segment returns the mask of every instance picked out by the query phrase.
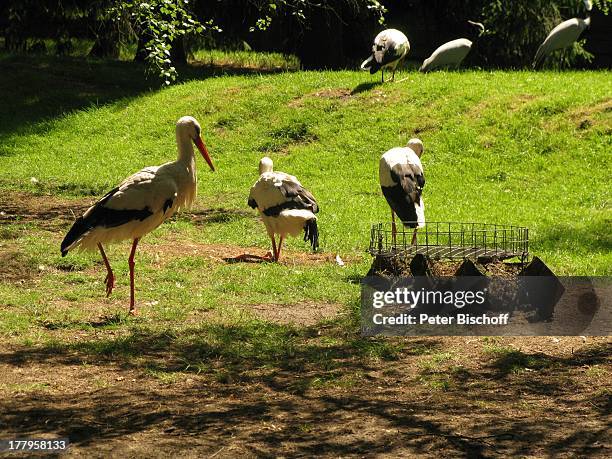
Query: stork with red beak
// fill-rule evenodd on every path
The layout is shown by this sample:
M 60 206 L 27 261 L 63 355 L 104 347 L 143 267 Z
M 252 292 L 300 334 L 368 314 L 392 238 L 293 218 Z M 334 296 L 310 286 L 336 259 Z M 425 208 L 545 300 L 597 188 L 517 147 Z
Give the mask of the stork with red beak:
M 197 189 L 196 167 L 193 144 L 197 147 L 213 172 L 214 167 L 206 147 L 201 138 L 201 128 L 196 119 L 190 116 L 184 116 L 176 123 L 176 138 L 178 149 L 178 157 L 176 161 L 157 166 L 147 167 L 130 176 L 105 195 L 76 220 L 60 245 L 62 256 L 66 256 L 69 251 L 75 248 L 89 250 L 98 248 L 107 270 L 107 275 L 105 281 L 107 298 L 114 288 L 115 277 L 103 248 L 103 244 L 128 239 L 132 240 L 132 247 L 128 261 L 130 273 L 130 314 L 135 314 L 134 271 L 134 258 L 138 242 L 143 236 L 156 228 L 181 208 L 190 206 L 196 197 Z

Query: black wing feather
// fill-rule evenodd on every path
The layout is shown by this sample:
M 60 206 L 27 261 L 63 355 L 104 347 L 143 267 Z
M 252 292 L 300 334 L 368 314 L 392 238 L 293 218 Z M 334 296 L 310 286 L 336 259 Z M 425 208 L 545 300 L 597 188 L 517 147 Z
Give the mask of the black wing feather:
M 301 209 L 308 210 L 314 213 L 319 212 L 319 207 L 313 195 L 309 191 L 299 184 L 289 180 L 284 180 L 279 188 L 286 201 L 278 205 L 268 208 L 263 211 L 264 215 L 269 216 L 278 216 L 283 210 L 292 209 Z
M 118 210 L 105 207 L 105 203 L 119 190 L 118 186 L 102 197 L 86 215 L 78 218 L 66 235 L 61 244 L 62 257 L 66 255 L 70 246 L 93 228 L 100 226 L 110 228 L 120 226 L 133 220 L 138 220 L 143 221 L 154 213 L 147 207 L 140 209 L 124 209 Z
M 420 203 L 423 188 L 425 185 L 425 179 L 423 173 L 417 166 L 410 164 L 396 164 L 390 171 L 392 180 L 396 183 L 396 186 L 388 187 L 381 187 L 384 195 L 393 210 L 403 222 L 415 222 L 418 218 L 416 211 L 415 205 Z M 415 227 L 415 223 L 408 226 Z
M 316 214 L 319 210 L 319 207 L 313 195 L 309 191 L 299 184 L 292 181 L 283 181 L 283 185 L 280 189 L 286 199 L 290 200 L 298 204 L 297 208 L 309 210 Z
M 385 45 L 378 45 L 375 54 L 376 60 L 379 66 L 383 66 L 387 64 L 391 63 L 397 60 L 401 57 L 401 53 L 398 50 L 395 42 L 390 42 L 385 50 Z

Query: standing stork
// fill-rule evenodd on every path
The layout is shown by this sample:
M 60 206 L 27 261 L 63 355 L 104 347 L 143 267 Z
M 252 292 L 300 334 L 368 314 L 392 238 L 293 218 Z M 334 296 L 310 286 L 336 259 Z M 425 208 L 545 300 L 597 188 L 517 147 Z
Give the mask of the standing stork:
M 266 255 L 275 261 L 279 261 L 283 241 L 287 235 L 296 236 L 303 230 L 304 234 L 304 241 L 309 241 L 313 250 L 318 249 L 318 230 L 316 213 L 319 211 L 319 207 L 313 195 L 303 187 L 296 177 L 279 171 L 273 171 L 273 162 L 269 157 L 263 157 L 259 163 L 259 170 L 260 176 L 251 189 L 247 204 L 253 209 L 257 208 L 261 214 L 265 226 L 272 243 L 273 252 Z M 278 233 L 279 241 L 277 246 L 275 237 Z
M 60 245 L 62 256 L 66 256 L 69 251 L 77 247 L 87 250 L 98 248 L 107 270 L 107 275 L 105 279 L 107 298 L 111 293 L 114 287 L 115 278 L 102 244 L 129 239 L 133 241 L 128 261 L 130 273 L 130 314 L 135 314 L 134 273 L 134 258 L 138 242 L 145 235 L 160 225 L 182 207 L 191 205 L 196 196 L 196 166 L 192 141 L 197 147 L 210 167 L 214 172 L 214 167 L 206 147 L 201 138 L 201 128 L 196 119 L 185 115 L 176 123 L 176 139 L 178 147 L 178 160 L 158 166 L 147 167 L 130 176 L 105 195 L 76 220 Z
M 446 43 L 437 48 L 423 63 L 419 70 L 422 72 L 428 72 L 438 68 L 449 67 L 458 68 L 472 48 L 473 42 L 465 38 L 460 38 Z M 480 23 L 471 21 L 466 21 L 477 30 L 477 36 L 474 40 L 482 35 L 485 31 L 484 25 Z
M 592 4 L 590 0 L 584 0 L 584 4 L 587 12 L 586 19 L 577 18 L 573 18 L 565 21 L 556 26 L 548 35 L 544 41 L 539 47 L 537 51 L 532 64 L 534 69 L 550 54 L 554 51 L 566 48 L 572 45 L 579 38 L 583 31 L 589 27 L 591 22 L 590 13 L 592 9 Z
M 382 191 L 391 209 L 392 219 L 392 235 L 393 243 L 395 247 L 397 230 L 395 220 L 396 213 L 404 225 L 414 229 L 412 245 L 416 244 L 417 229 L 425 225 L 424 205 L 422 197 L 422 190 L 425 184 L 423 169 L 420 158 L 424 150 L 423 142 L 418 139 L 411 139 L 406 147 L 395 147 L 383 154 L 379 163 L 379 178 Z
M 392 76 L 391 81 L 393 81 L 396 69 L 399 63 L 407 54 L 410 50 L 410 45 L 408 39 L 401 31 L 394 29 L 386 29 L 381 32 L 375 37 L 372 49 L 372 55 L 361 64 L 361 70 L 369 69 L 370 74 L 375 74 L 380 68 L 382 81 L 384 83 L 384 71 L 387 67 L 392 70 Z

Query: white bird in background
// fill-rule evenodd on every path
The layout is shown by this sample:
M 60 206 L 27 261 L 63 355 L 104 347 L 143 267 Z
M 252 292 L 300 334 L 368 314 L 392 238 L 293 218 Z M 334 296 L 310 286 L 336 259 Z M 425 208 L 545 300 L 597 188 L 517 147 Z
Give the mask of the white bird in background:
M 411 228 L 415 228 L 412 240 L 412 245 L 416 244 L 417 229 L 425 225 L 424 205 L 422 197 L 422 190 L 425 184 L 423 169 L 420 158 L 424 150 L 423 142 L 417 138 L 409 140 L 407 147 L 395 147 L 383 154 L 379 163 L 379 178 L 382 192 L 391 208 L 392 218 L 392 233 L 393 243 L 395 247 L 397 230 L 395 220 L 396 213 L 404 225 Z
M 419 70 L 422 72 L 428 72 L 438 68 L 451 67 L 458 68 L 472 48 L 473 42 L 465 38 L 460 38 L 446 43 L 437 48 L 423 63 Z M 478 29 L 478 33 L 477 37 L 480 37 L 485 31 L 483 24 L 471 21 L 466 21 L 471 25 Z
M 191 205 L 196 196 L 196 167 L 192 142 L 197 146 L 210 168 L 214 171 L 214 167 L 206 147 L 200 136 L 201 129 L 196 119 L 187 115 L 179 119 L 176 125 L 176 139 L 178 147 L 178 160 L 159 166 L 147 167 L 127 178 L 104 196 L 77 219 L 61 243 L 61 256 L 66 256 L 69 251 L 77 247 L 87 250 L 98 248 L 107 270 L 107 275 L 105 280 L 107 297 L 112 293 L 115 278 L 102 244 L 128 239 L 133 241 L 128 261 L 130 272 L 130 314 L 135 313 L 134 276 L 134 258 L 138 242 L 145 235 L 157 227 L 182 207 Z
M 384 71 L 387 67 L 392 70 L 392 76 L 391 80 L 394 80 L 395 71 L 399 63 L 407 54 L 410 50 L 410 45 L 408 39 L 401 31 L 394 29 L 386 29 L 378 34 L 374 40 L 374 44 L 372 48 L 372 55 L 361 64 L 361 70 L 369 69 L 371 75 L 381 69 L 382 82 L 384 82 Z
M 591 22 L 590 13 L 592 9 L 592 4 L 590 0 L 583 0 L 587 13 L 586 19 L 577 18 L 573 18 L 565 21 L 555 27 L 548 35 L 537 51 L 533 61 L 533 68 L 535 68 L 549 55 L 554 51 L 566 48 L 572 45 L 579 38 L 583 31 L 589 27 Z
M 313 195 L 301 185 L 297 178 L 283 172 L 273 171 L 273 162 L 269 157 L 263 157 L 259 163 L 259 170 L 260 176 L 251 189 L 247 204 L 253 209 L 257 208 L 260 212 L 268 234 L 272 242 L 273 251 L 272 256 L 274 261 L 279 261 L 283 241 L 287 235 L 296 236 L 303 230 L 304 234 L 304 241 L 310 241 L 313 250 L 318 249 L 318 230 L 316 213 L 319 211 L 319 207 Z M 278 233 L 280 237 L 277 246 L 275 238 Z

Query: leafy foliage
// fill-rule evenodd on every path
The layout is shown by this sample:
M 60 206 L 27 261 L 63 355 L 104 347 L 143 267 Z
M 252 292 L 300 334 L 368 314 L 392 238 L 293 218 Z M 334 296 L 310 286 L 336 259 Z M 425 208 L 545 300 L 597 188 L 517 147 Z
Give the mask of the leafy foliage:
M 586 17 L 587 12 L 582 2 L 574 0 L 518 0 L 510 2 L 499 0 L 479 2 L 482 19 L 486 27 L 487 31 L 479 45 L 478 51 L 483 62 L 487 63 L 487 56 L 495 56 L 495 66 L 519 68 L 529 65 L 538 47 L 554 27 L 561 22 L 572 17 Z M 569 67 L 577 63 L 590 61 L 593 56 L 584 49 L 584 39 L 563 52 L 560 58 L 552 60 L 557 67 Z M 612 0 L 594 0 L 594 6 L 607 14 L 612 4 Z
M 288 14 L 297 19 L 299 23 L 303 25 L 307 23 L 309 16 L 315 8 L 326 9 L 338 14 L 338 9 L 344 4 L 356 10 L 367 10 L 376 16 L 380 24 L 384 24 L 384 15 L 387 10 L 381 2 L 377 0 L 344 0 L 340 2 L 332 0 L 317 1 L 305 0 L 250 0 L 263 15 L 257 19 L 254 25 L 250 27 L 250 31 L 261 30 L 266 30 L 271 24 L 274 17 L 283 14 Z
M 201 34 L 206 30 L 218 30 L 211 21 L 201 22 L 194 18 L 188 9 L 188 0 L 142 0 L 130 1 L 126 0 L 118 2 L 110 8 L 109 13 L 119 21 L 128 19 L 127 23 L 131 25 L 135 34 L 141 38 L 146 37 L 144 45 L 145 57 L 149 71 L 157 74 L 165 84 L 169 85 L 176 80 L 177 74 L 176 68 L 172 65 L 171 52 L 173 45 L 180 39 L 189 34 Z

